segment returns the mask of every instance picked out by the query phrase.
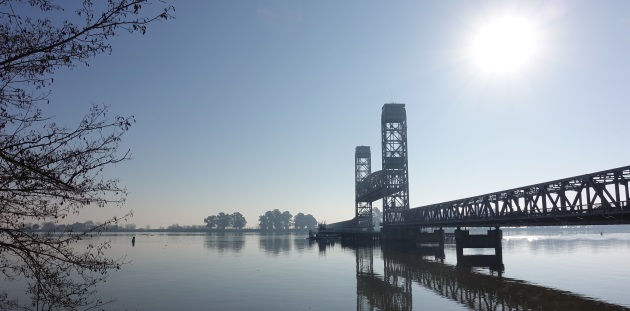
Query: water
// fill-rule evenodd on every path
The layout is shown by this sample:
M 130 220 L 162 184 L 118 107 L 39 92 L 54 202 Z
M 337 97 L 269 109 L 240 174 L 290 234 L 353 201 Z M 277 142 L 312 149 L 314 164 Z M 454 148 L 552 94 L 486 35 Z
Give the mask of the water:
M 446 245 L 443 261 L 421 250 L 405 250 L 384 245 L 361 245 L 342 243 L 319 243 L 306 240 L 303 235 L 222 234 L 136 234 L 135 247 L 131 243 L 132 234 L 107 235 L 97 239 L 112 239 L 111 256 L 124 256 L 132 262 L 119 271 L 112 272 L 107 281 L 99 287 L 99 295 L 118 300 L 107 308 L 129 310 L 339 310 L 622 310 L 630 309 L 630 298 L 626 287 L 630 278 L 630 226 L 610 226 L 597 228 L 503 229 L 503 274 L 484 268 L 456 268 L 455 245 Z

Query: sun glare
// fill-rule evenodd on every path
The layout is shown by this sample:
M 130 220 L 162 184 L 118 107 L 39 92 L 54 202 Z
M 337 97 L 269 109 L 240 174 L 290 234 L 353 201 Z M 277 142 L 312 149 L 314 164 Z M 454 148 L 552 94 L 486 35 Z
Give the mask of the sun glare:
M 503 17 L 489 21 L 480 27 L 473 38 L 472 49 L 472 57 L 479 68 L 484 71 L 492 73 L 507 73 L 520 71 L 528 66 L 537 51 L 537 35 L 534 24 L 524 19 L 513 17 Z

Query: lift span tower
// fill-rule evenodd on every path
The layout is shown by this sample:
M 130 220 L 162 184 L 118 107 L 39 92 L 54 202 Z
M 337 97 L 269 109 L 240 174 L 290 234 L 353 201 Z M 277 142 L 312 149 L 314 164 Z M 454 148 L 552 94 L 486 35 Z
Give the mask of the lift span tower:
M 383 224 L 403 222 L 404 212 L 409 210 L 408 148 L 407 143 L 407 124 L 405 104 L 389 103 L 382 107 L 381 126 L 382 170 L 371 172 L 371 152 L 369 146 L 357 146 L 355 150 L 355 216 L 356 226 L 361 229 L 372 229 L 372 202 L 383 198 Z

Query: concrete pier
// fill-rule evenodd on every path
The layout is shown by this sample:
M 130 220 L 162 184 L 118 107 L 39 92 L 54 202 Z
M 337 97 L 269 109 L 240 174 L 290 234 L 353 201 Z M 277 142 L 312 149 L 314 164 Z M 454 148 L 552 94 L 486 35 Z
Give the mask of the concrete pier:
M 409 227 L 383 227 L 381 231 L 381 240 L 390 241 L 396 241 L 415 242 L 416 236 L 417 228 Z
M 438 246 L 444 248 L 445 239 L 444 230 L 440 228 L 440 229 L 435 230 L 431 233 L 432 232 L 418 232 L 416 235 L 416 243 L 418 246 L 429 245 Z
M 430 232 L 417 232 L 415 242 L 416 250 L 427 255 L 433 256 L 437 259 L 444 259 L 445 257 L 444 247 L 445 241 L 445 237 L 444 230 L 441 228 Z
M 498 227 L 487 231 L 487 234 L 475 235 L 470 235 L 469 230 L 463 230 L 459 228 L 455 230 L 455 235 L 457 259 L 458 265 L 469 266 L 475 266 L 488 267 L 495 270 L 502 271 L 503 269 L 502 252 L 502 232 Z M 463 248 L 494 248 L 496 254 L 492 255 L 464 255 Z

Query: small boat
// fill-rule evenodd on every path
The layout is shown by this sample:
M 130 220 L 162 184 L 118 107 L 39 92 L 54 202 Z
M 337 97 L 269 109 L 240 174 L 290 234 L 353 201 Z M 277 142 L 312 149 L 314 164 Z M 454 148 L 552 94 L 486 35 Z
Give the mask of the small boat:
M 342 238 L 332 229 L 327 229 L 325 225 L 321 223 L 318 227 L 318 231 L 316 232 L 309 230 L 309 235 L 308 239 L 313 240 L 338 240 Z

